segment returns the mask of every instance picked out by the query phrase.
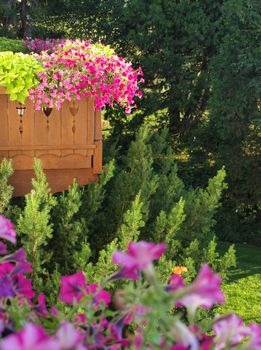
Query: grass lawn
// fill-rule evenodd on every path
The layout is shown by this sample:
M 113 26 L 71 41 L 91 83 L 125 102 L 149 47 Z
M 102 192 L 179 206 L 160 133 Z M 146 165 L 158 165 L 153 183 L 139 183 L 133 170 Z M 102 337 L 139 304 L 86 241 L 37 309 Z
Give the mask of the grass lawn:
M 227 282 L 222 286 L 226 296 L 226 304 L 218 308 L 218 313 L 234 312 L 243 319 L 247 323 L 254 322 L 261 323 L 261 247 L 257 247 L 249 245 L 237 244 L 235 246 L 237 254 L 237 267 L 232 272 Z M 226 244 L 221 242 L 220 247 L 221 251 L 228 246 Z

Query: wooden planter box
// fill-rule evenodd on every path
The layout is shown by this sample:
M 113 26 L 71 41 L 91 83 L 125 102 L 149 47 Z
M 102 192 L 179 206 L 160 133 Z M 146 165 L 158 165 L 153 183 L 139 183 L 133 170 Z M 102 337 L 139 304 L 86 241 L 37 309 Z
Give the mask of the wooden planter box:
M 94 111 L 94 104 L 92 98 L 84 98 L 75 105 L 66 101 L 60 110 L 53 109 L 49 117 L 46 117 L 43 111 L 35 111 L 32 101 L 27 100 L 25 104 L 26 109 L 22 118 L 20 118 L 16 109 L 20 103 L 11 101 L 3 88 L 0 86 L 0 162 L 4 158 L 12 159 L 13 163 L 14 173 L 9 182 L 14 186 L 14 196 L 21 196 L 29 192 L 31 188 L 31 180 L 33 176 L 33 172 L 34 158 L 40 158 L 44 170 L 53 193 L 65 190 L 72 183 L 74 178 L 81 186 L 97 180 L 99 175 L 102 171 L 102 146 L 101 111 Z

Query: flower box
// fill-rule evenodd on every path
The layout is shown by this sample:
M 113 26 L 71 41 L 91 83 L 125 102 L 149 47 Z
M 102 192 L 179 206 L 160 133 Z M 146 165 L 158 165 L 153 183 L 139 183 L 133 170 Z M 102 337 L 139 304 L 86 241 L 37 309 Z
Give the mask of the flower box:
M 143 81 L 141 68 L 134 70 L 131 64 L 120 57 L 109 47 L 98 43 L 93 45 L 90 41 L 76 40 L 65 40 L 55 43 L 52 48 L 48 46 L 50 42 L 36 39 L 26 43 L 32 48 L 38 47 L 41 42 L 41 49 L 39 53 L 26 54 L 7 52 L 0 52 L 0 95 L 1 120 L 0 139 L 0 160 L 6 157 L 13 160 L 14 174 L 11 178 L 11 182 L 15 187 L 14 196 L 24 195 L 30 190 L 33 173 L 34 158 L 40 158 L 48 180 L 53 193 L 64 190 L 72 183 L 74 177 L 81 186 L 97 179 L 102 170 L 102 147 L 101 114 L 100 110 L 106 106 L 113 106 L 117 104 L 129 114 L 136 105 L 134 100 L 135 96 L 142 97 L 142 93 L 139 89 L 138 83 Z
M 19 103 L 15 101 L 10 101 L 9 96 L 5 93 L 5 89 L 0 86 L 0 108 L 1 112 L 0 145 L 0 161 L 4 158 L 12 159 L 13 163 L 14 173 L 9 182 L 14 186 L 14 196 L 21 196 L 30 191 L 33 172 L 34 158 L 39 158 L 41 161 L 50 186 L 53 192 L 65 191 L 75 178 L 80 185 L 84 185 L 97 179 L 102 170 L 102 146 L 101 113 L 99 110 L 94 110 L 94 101 L 92 97 L 83 97 L 79 102 L 71 102 L 65 101 L 60 110 L 52 109 L 51 114 L 47 117 L 43 111 L 36 111 L 33 102 L 27 99 L 24 105 L 25 109 L 22 118 L 18 113 Z

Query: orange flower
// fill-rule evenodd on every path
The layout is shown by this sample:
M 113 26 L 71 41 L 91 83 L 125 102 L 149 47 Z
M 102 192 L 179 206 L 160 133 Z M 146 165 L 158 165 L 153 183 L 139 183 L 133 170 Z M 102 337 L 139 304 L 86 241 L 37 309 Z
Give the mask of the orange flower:
M 174 274 L 181 275 L 186 272 L 188 271 L 187 267 L 183 266 L 177 266 L 173 268 L 172 271 Z

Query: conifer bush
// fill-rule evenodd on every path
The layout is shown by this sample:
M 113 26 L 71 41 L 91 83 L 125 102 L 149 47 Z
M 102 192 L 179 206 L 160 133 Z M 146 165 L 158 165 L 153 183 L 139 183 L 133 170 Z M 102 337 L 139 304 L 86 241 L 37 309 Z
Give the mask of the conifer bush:
M 167 144 L 167 129 L 155 135 L 143 126 L 138 133 L 125 155 L 119 154 L 107 164 L 98 182 L 82 188 L 74 182 L 66 192 L 56 195 L 51 195 L 39 160 L 35 164 L 35 179 L 33 179 L 33 190 L 25 196 L 25 202 L 15 223 L 19 240 L 23 245 L 33 268 L 33 285 L 36 290 L 46 290 L 48 300 L 53 300 L 57 282 L 61 274 L 69 274 L 77 270 L 86 271 L 88 280 L 98 283 L 107 276 L 115 272 L 115 266 L 112 262 L 112 254 L 117 249 L 125 250 L 129 242 L 141 240 L 153 241 L 157 243 L 166 242 L 168 247 L 164 256 L 159 261 L 156 268 L 163 283 L 166 283 L 173 269 L 178 266 L 187 267 L 183 277 L 188 281 L 195 277 L 202 263 L 208 262 L 214 270 L 222 273 L 224 278 L 230 267 L 235 265 L 235 253 L 233 245 L 223 257 L 216 251 L 215 226 L 215 214 L 220 204 L 222 192 L 226 187 L 224 169 L 220 169 L 214 177 L 210 179 L 206 188 L 186 188 L 182 180 L 179 176 L 172 149 Z M 10 188 L 7 184 L 7 179 L 11 172 L 6 170 L 7 164 L 5 160 L 0 169 L 3 191 L 1 195 L 5 200 L 0 212 L 4 212 L 10 198 Z

